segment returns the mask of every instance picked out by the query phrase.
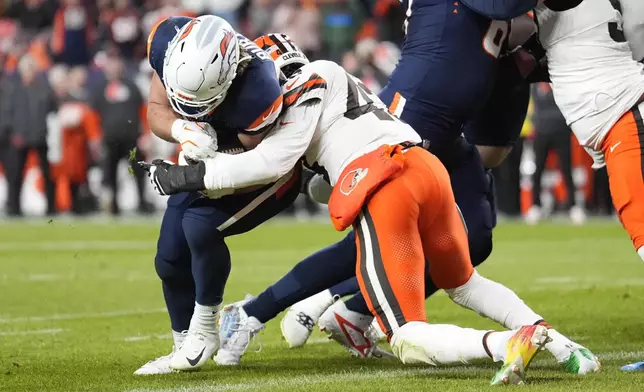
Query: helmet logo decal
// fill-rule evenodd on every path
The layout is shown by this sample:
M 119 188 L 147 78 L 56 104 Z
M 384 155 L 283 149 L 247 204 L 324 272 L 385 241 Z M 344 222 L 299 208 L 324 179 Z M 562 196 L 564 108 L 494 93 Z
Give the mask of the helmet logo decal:
M 222 60 L 222 64 L 217 84 L 221 85 L 221 84 L 225 83 L 228 78 L 228 75 L 232 72 L 237 68 L 237 56 L 233 55 L 237 49 L 236 47 L 237 43 L 230 37 L 225 50 L 229 53 L 221 52 L 225 54 Z M 224 40 L 229 37 L 227 34 Z M 226 61 L 226 53 L 228 56 Z M 232 46 L 230 44 L 232 39 Z M 222 42 L 222 48 L 223 46 L 223 41 Z
M 178 41 L 180 41 L 186 38 L 190 33 L 198 21 L 198 19 L 193 19 L 186 27 L 180 37 L 179 35 Z
M 222 55 L 224 59 L 226 55 L 230 45 L 235 35 L 233 31 L 227 31 L 220 44 L 220 51 Z

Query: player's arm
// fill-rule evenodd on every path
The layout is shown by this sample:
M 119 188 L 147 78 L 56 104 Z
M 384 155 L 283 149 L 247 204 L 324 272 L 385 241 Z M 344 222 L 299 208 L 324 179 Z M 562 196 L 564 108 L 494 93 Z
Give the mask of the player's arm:
M 162 195 L 169 195 L 183 192 L 209 190 L 214 191 L 243 188 L 273 182 L 286 174 L 293 168 L 309 146 L 321 115 L 321 101 L 312 100 L 290 109 L 284 117 L 280 127 L 269 134 L 254 150 L 236 155 L 216 153 L 212 157 L 193 165 L 185 166 L 175 165 L 157 159 L 150 164 L 140 163 L 148 172 L 157 192 Z
M 169 104 L 165 89 L 158 75 L 153 73 L 148 99 L 148 106 L 147 117 L 150 129 L 158 137 L 166 141 L 176 143 L 177 141 L 172 135 L 172 124 L 179 118 L 172 109 Z
M 644 2 L 641 0 L 621 0 L 620 3 L 622 8 L 623 22 L 623 26 L 624 32 L 632 50 L 635 60 L 640 61 L 644 61 Z
M 238 189 L 254 185 L 267 184 L 275 181 L 288 173 L 305 153 L 310 144 L 321 115 L 322 107 L 320 100 L 312 100 L 298 106 L 289 108 L 276 129 L 267 135 L 255 149 L 238 155 L 217 154 L 212 158 L 205 160 L 205 169 L 204 184 L 206 189 L 213 190 L 232 188 Z

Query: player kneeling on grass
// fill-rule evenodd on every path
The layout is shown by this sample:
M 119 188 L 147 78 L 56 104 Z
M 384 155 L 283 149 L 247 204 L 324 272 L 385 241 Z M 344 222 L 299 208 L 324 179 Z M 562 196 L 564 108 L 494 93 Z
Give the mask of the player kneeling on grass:
M 548 341 L 548 329 L 541 325 L 531 325 L 504 332 L 474 330 L 451 325 L 434 325 L 427 323 L 424 300 L 424 273 L 428 262 L 431 277 L 441 288 L 459 293 L 462 298 L 478 297 L 468 303 L 476 311 L 500 322 L 516 314 L 515 308 L 524 304 L 515 296 L 507 293 L 473 290 L 488 281 L 475 272 L 469 259 L 466 231 L 455 203 L 447 172 L 435 156 L 415 145 L 422 141 L 412 128 L 391 116 L 382 102 L 366 90 L 360 82 L 333 62 L 319 61 L 306 65 L 285 84 L 284 97 L 286 109 L 278 125 L 254 150 L 234 156 L 220 154 L 192 166 L 171 165 L 159 160 L 144 165 L 161 195 L 185 191 L 232 189 L 267 183 L 279 178 L 304 156 L 310 166 L 323 168 L 334 188 L 328 205 L 335 229 L 342 230 L 354 225 L 358 250 L 356 274 L 371 311 L 386 334 L 395 355 L 404 363 L 426 363 L 432 365 L 468 363 L 479 358 L 505 362 L 491 384 L 523 383 L 526 368 L 535 355 Z M 229 337 L 231 344 L 224 343 L 216 358 L 239 360 L 252 334 L 242 325 L 238 325 L 238 332 Z

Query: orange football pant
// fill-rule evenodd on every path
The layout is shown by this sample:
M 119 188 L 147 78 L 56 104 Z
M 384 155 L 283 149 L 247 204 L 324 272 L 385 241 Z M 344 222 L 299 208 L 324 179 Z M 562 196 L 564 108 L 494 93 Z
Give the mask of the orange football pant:
M 468 281 L 474 270 L 470 260 L 466 230 L 460 213 L 455 202 L 447 171 L 437 158 L 422 148 L 413 147 L 405 151 L 406 163 L 401 172 L 376 191 L 368 200 L 354 224 L 358 252 L 357 256 L 356 275 L 362 292 L 371 312 L 377 319 L 383 331 L 390 337 L 399 328 L 409 321 L 427 321 L 425 309 L 425 269 L 428 262 L 431 277 L 438 287 L 445 289 L 459 287 Z
M 602 150 L 604 154 L 609 178 L 609 184 L 614 206 L 622 224 L 629 234 L 636 250 L 644 245 L 644 123 L 641 115 L 644 110 L 644 103 L 641 103 L 623 116 L 619 120 L 608 133 L 602 145 Z

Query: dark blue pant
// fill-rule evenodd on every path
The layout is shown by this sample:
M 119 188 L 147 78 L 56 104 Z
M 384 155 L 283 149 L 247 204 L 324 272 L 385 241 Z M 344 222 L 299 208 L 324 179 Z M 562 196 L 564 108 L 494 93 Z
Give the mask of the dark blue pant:
M 299 170 L 292 180 L 275 192 L 268 186 L 254 192 L 229 196 L 214 200 L 205 198 L 195 193 L 190 194 L 186 193 L 171 196 L 162 221 L 155 259 L 155 266 L 158 275 L 161 279 L 164 296 L 174 332 L 188 329 L 195 302 L 204 305 L 215 305 L 222 302 L 225 285 L 230 272 L 231 265 L 230 254 L 225 241 L 225 237 L 246 232 L 256 227 L 291 205 L 299 193 Z M 242 214 L 244 208 L 266 192 L 272 193 L 269 197 L 245 215 Z

